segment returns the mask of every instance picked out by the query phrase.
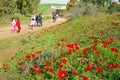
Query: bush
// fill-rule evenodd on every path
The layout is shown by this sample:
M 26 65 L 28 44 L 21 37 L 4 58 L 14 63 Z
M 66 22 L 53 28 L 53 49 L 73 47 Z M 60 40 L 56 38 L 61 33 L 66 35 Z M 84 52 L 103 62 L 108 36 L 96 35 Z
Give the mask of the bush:
M 120 12 L 120 4 L 119 4 L 115 2 L 114 2 L 110 5 L 109 9 L 109 13 Z
M 66 17 L 68 17 L 70 19 L 74 19 L 83 15 L 94 15 L 99 13 L 102 12 L 102 9 L 96 5 L 95 5 L 91 3 L 84 3 L 86 4 L 79 2 L 78 2 L 77 6 L 72 8 L 67 11 L 67 13 Z

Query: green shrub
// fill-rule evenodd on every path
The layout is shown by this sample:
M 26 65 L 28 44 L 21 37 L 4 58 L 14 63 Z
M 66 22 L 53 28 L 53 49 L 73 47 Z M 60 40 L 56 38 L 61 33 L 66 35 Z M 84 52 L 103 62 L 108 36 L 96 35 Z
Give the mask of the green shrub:
M 120 4 L 119 4 L 115 2 L 114 2 L 110 5 L 109 10 L 109 12 L 112 13 L 116 12 L 120 12 Z

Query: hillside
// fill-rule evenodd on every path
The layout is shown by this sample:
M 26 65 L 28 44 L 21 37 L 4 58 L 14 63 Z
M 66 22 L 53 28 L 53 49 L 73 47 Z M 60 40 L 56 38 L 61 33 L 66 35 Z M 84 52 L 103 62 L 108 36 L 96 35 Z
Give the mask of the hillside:
M 99 14 L 101 15 L 89 16 L 83 16 L 59 26 L 47 28 L 37 31 L 33 34 L 30 34 L 27 38 L 20 42 L 15 42 L 23 45 L 21 48 L 20 46 L 18 51 L 15 56 L 11 57 L 11 61 L 7 62 L 3 66 L 3 68 L 1 68 L 0 77 L 1 79 L 24 80 L 38 80 L 36 79 L 43 80 L 57 80 L 61 79 L 70 80 L 76 80 L 80 79 L 85 80 L 119 80 L 120 78 L 120 60 L 120 35 L 119 37 L 120 29 L 120 16 L 115 14 L 114 15 L 106 14 Z

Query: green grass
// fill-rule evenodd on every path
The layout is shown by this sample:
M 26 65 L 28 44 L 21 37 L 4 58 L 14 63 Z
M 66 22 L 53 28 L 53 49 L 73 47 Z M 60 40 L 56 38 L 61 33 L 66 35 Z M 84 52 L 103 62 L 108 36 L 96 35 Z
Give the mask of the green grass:
M 39 75 L 31 74 L 28 72 L 20 74 L 19 73 L 17 62 L 19 61 L 23 61 L 24 65 L 29 69 L 29 67 L 38 64 L 39 66 L 44 65 L 46 61 L 48 61 L 52 62 L 53 57 L 57 57 L 58 61 L 58 65 L 62 59 L 60 55 L 65 53 L 65 58 L 67 58 L 68 62 L 64 69 L 69 72 L 70 75 L 65 79 L 70 80 L 77 80 L 77 79 L 82 77 L 82 75 L 87 75 L 90 80 L 104 80 L 102 79 L 108 80 L 112 80 L 116 78 L 116 80 L 120 77 L 118 77 L 120 69 L 115 69 L 111 71 L 106 68 L 107 65 L 112 65 L 116 63 L 120 64 L 120 60 L 119 62 L 120 57 L 116 58 L 113 53 L 113 52 L 110 51 L 111 46 L 117 48 L 120 52 L 120 39 L 119 35 L 120 31 L 120 17 L 115 15 L 104 14 L 93 16 L 84 16 L 74 20 L 62 25 L 63 26 L 58 26 L 50 28 L 42 29 L 44 30 L 37 31 L 33 34 L 29 34 L 24 37 L 22 40 L 23 36 L 21 38 L 19 37 L 8 39 L 5 41 L 0 45 L 0 49 L 6 50 L 5 46 L 9 47 L 7 48 L 8 50 L 11 44 L 11 48 L 18 47 L 22 46 L 17 55 L 15 55 L 14 59 L 8 62 L 9 68 L 11 69 L 7 72 L 5 72 L 1 69 L 0 77 L 4 76 L 3 80 L 6 78 L 7 79 L 11 78 L 13 80 L 17 79 L 18 80 L 22 80 L 29 79 L 34 80 L 35 78 L 39 79 L 43 78 L 53 80 L 59 80 L 56 75 L 57 75 L 58 71 L 60 71 L 58 67 L 57 67 L 52 64 L 50 67 L 53 67 L 55 70 L 55 74 L 46 73 L 44 74 Z M 70 56 L 67 55 L 67 50 L 66 45 L 69 44 L 80 44 L 80 50 L 79 50 L 75 52 Z M 35 54 L 39 52 L 37 51 L 42 51 L 41 55 L 36 55 L 41 57 L 40 58 L 37 62 L 35 62 L 31 60 L 30 62 L 25 60 L 26 53 L 27 54 Z M 93 64 L 100 67 L 104 70 L 104 73 L 98 73 L 95 69 L 92 71 L 86 71 L 86 66 L 91 65 Z M 93 41 L 97 39 L 98 40 L 97 49 L 101 52 L 101 56 L 97 56 L 92 50 L 92 47 L 94 43 Z M 104 40 L 105 41 L 109 41 L 109 37 L 111 37 L 114 39 L 114 43 L 105 48 L 104 49 L 101 42 Z M 75 77 L 72 75 L 71 70 L 76 70 L 80 73 L 79 76 Z M 88 48 L 91 50 L 85 56 L 83 53 L 83 49 Z M 107 62 L 103 63 L 100 63 L 96 60 L 100 59 L 101 57 L 104 61 L 108 59 L 108 64 Z M 78 59 L 78 58 L 81 54 L 84 58 L 80 61 Z M 84 61 L 88 62 L 84 65 L 82 65 L 83 61 Z M 46 57 L 46 60 L 41 58 Z M 8 43 L 9 40 L 9 45 L 4 43 Z M 10 42 L 15 42 L 15 44 L 14 44 Z M 90 37 L 94 36 L 94 38 Z M 57 45 L 60 44 L 60 46 Z M 13 75 L 16 74 L 16 76 Z

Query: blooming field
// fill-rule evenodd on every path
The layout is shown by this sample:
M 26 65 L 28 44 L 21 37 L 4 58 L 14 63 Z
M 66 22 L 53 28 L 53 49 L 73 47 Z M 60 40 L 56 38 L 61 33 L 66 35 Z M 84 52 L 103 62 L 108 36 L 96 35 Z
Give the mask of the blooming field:
M 3 80 L 5 79 L 10 80 L 8 79 L 15 80 L 58 80 L 62 79 L 67 80 L 119 80 L 120 78 L 120 26 L 120 16 L 115 15 L 101 14 L 102 15 L 91 16 L 87 16 L 81 17 L 77 19 L 64 24 L 57 27 L 51 27 L 35 33 L 34 35 L 30 36 L 30 39 L 24 42 L 24 47 L 21 47 L 18 53 L 13 57 L 12 57 L 10 62 L 5 64 L 3 64 L 3 68 L 1 68 L 1 72 L 0 75 L 3 76 L 4 74 Z

